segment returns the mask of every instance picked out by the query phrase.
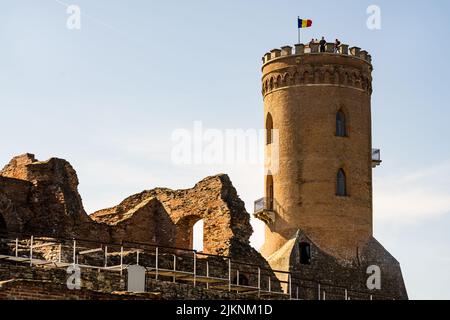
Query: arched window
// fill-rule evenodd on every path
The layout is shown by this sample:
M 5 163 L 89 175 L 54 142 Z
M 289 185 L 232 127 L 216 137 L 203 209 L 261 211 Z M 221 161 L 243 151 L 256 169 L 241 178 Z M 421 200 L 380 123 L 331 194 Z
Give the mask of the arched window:
M 347 136 L 346 119 L 345 115 L 342 111 L 338 111 L 336 115 L 336 136 L 341 137 L 345 137 Z
M 198 220 L 193 227 L 193 239 L 192 241 L 193 245 L 193 249 L 198 251 L 200 252 L 204 250 L 204 244 L 203 246 L 204 240 L 204 221 L 202 220 Z
M 273 210 L 274 206 L 273 207 L 274 199 L 274 188 L 273 177 L 269 172 L 269 174 L 266 179 L 266 200 L 265 207 L 266 205 L 266 210 Z
M 307 265 L 311 264 L 311 251 L 310 244 L 305 242 L 301 242 L 300 244 L 299 242 L 299 250 L 300 264 Z
M 270 113 L 268 113 L 266 120 L 266 144 L 268 145 L 272 144 L 273 140 L 273 121 L 272 117 Z
M 347 196 L 346 180 L 346 176 L 344 170 L 342 169 L 340 169 L 337 174 L 336 187 L 336 192 L 337 196 L 339 196 L 343 197 Z

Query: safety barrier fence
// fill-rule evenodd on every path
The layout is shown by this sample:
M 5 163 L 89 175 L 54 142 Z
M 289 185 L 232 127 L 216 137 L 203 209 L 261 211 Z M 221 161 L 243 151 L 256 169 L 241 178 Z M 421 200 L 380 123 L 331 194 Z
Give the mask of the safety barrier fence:
M 57 268 L 66 268 L 72 265 L 76 265 L 82 269 L 94 269 L 107 272 L 116 272 L 122 275 L 130 265 L 140 265 L 146 268 L 146 272 L 149 277 L 158 281 L 170 281 L 176 283 L 189 283 L 194 286 L 201 286 L 209 290 L 222 290 L 236 293 L 251 298 L 308 299 L 326 300 L 330 299 L 345 300 L 357 299 L 372 300 L 393 300 L 381 295 L 357 291 L 334 285 L 322 283 L 312 279 L 301 278 L 290 272 L 265 268 L 260 265 L 234 260 L 230 257 L 209 254 L 190 249 L 169 247 L 144 243 L 124 241 L 120 243 L 106 243 L 83 239 L 69 239 L 9 233 L 0 233 L 0 260 L 10 261 L 28 264 L 32 266 L 43 266 Z

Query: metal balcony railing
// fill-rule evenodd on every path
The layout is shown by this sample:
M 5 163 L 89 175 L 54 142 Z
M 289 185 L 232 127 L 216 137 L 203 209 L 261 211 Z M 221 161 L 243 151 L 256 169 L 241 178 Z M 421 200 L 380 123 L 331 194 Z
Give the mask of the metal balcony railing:
M 259 212 L 266 211 L 264 210 L 273 211 L 274 209 L 274 205 L 273 207 L 274 201 L 274 200 L 270 198 L 262 198 L 254 202 L 254 212 L 255 214 Z
M 277 212 L 275 199 L 271 198 L 262 198 L 254 202 L 254 216 L 267 224 L 273 224 L 275 221 L 276 212 Z
M 378 166 L 382 163 L 381 157 L 381 153 L 380 149 L 372 149 L 372 167 L 374 168 Z

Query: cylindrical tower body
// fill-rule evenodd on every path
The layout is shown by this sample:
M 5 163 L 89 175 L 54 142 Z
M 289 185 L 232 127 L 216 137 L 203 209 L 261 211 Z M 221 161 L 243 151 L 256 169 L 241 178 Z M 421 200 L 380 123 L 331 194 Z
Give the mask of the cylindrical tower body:
M 273 50 L 264 56 L 262 71 L 265 122 L 267 130 L 273 128 L 279 137 L 279 167 L 265 176 L 266 194 L 274 219 L 266 223 L 266 241 L 261 253 L 267 258 L 279 249 L 300 230 L 307 234 L 321 249 L 337 257 L 348 258 L 357 256 L 357 247 L 372 236 L 372 165 L 371 116 L 372 68 L 370 55 L 358 48 L 351 48 L 348 53 L 348 46 L 341 46 L 339 53 L 333 53 L 328 43 L 327 52 L 319 53 L 316 48 L 306 48 L 302 45 L 297 45 L 293 54 L 291 46 Z M 266 156 L 272 155 L 274 142 L 268 136 Z

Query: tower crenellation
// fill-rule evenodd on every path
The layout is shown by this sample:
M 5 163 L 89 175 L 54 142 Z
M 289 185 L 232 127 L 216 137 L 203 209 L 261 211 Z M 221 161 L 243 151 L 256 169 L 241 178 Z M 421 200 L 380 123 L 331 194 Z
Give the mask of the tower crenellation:
M 341 55 L 348 56 L 354 58 L 358 58 L 371 63 L 371 57 L 368 52 L 360 48 L 355 46 L 350 48 L 348 44 L 340 44 L 338 53 L 334 52 L 335 43 L 327 43 L 325 52 L 320 52 L 319 48 L 319 44 L 315 43 L 313 44 L 295 44 L 295 50 L 290 46 L 284 46 L 280 49 L 276 48 L 265 54 L 262 59 L 264 65 L 265 64 L 275 59 L 293 55 L 316 54 L 326 54 Z
M 308 85 L 331 85 L 345 87 L 351 87 L 364 92 L 370 96 L 372 92 L 372 77 L 371 75 L 373 68 L 371 63 L 372 59 L 370 55 L 367 51 L 355 46 L 350 48 L 345 44 L 340 45 L 338 53 L 334 53 L 334 44 L 328 42 L 325 52 L 319 52 L 319 44 L 313 44 L 308 45 L 300 44 L 296 44 L 294 48 L 290 46 L 284 46 L 279 49 L 273 49 L 262 57 L 263 65 L 262 93 L 264 97 L 275 90 L 286 88 L 291 86 Z

